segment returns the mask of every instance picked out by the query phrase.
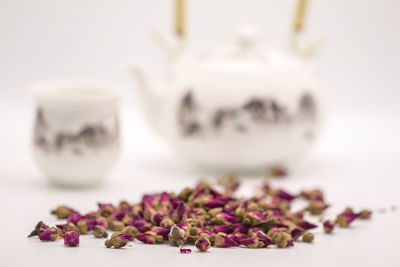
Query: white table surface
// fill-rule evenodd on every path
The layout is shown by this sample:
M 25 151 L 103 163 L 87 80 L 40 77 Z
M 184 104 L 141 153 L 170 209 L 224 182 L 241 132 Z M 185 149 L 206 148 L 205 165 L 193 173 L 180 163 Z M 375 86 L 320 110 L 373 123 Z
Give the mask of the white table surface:
M 0 266 L 199 266 L 242 266 L 246 265 L 261 266 L 400 266 L 399 244 L 400 240 L 400 189 L 398 169 L 400 161 L 399 137 L 400 129 L 394 113 L 373 113 L 360 116 L 349 113 L 331 116 L 325 131 L 315 149 L 294 169 L 288 178 L 273 182 L 292 190 L 319 187 L 325 191 L 328 201 L 332 205 L 330 215 L 350 204 L 356 208 L 388 209 L 384 214 L 374 214 L 371 221 L 357 221 L 348 229 L 337 229 L 333 235 L 326 235 L 319 229 L 315 230 L 316 236 L 313 244 L 296 243 L 294 247 L 287 249 L 254 249 L 238 248 L 220 249 L 212 247 L 208 253 L 193 252 L 189 255 L 181 255 L 176 248 L 166 245 L 144 245 L 137 241 L 122 250 L 106 249 L 103 241 L 89 236 L 82 236 L 79 248 L 65 248 L 62 241 L 52 242 L 42 242 L 35 238 L 26 237 L 37 221 L 42 220 L 50 224 L 58 222 L 48 213 L 56 204 L 67 204 L 84 212 L 95 209 L 97 201 L 109 201 L 116 202 L 122 199 L 137 201 L 143 193 L 165 190 L 179 190 L 186 186 L 193 186 L 200 177 L 211 177 L 200 170 L 193 169 L 178 157 L 150 132 L 135 110 L 127 105 L 123 107 L 123 120 L 124 148 L 119 162 L 102 186 L 90 189 L 70 190 L 50 187 L 35 166 L 29 152 L 30 125 L 32 117 L 31 108 L 23 108 L 3 104 L 0 118 L 6 127 L 1 130 L 0 143 L 0 206 L 1 218 Z M 244 178 L 239 194 L 250 196 L 263 180 L 262 175 Z M 389 211 L 393 205 L 397 206 L 397 211 Z

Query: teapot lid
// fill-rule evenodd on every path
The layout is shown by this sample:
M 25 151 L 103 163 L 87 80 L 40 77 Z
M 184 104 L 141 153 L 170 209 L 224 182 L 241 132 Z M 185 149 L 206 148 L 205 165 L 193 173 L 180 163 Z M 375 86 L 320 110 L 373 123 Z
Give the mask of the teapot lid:
M 225 71 L 243 73 L 266 73 L 280 75 L 286 75 L 294 73 L 299 74 L 311 70 L 309 63 L 295 56 L 290 54 L 272 50 L 259 44 L 259 34 L 256 28 L 249 26 L 243 26 L 239 28 L 236 38 L 235 43 L 224 47 L 219 47 L 196 53 L 189 53 L 182 56 L 177 62 L 178 68 L 184 72 L 197 70 L 201 71 L 214 72 Z

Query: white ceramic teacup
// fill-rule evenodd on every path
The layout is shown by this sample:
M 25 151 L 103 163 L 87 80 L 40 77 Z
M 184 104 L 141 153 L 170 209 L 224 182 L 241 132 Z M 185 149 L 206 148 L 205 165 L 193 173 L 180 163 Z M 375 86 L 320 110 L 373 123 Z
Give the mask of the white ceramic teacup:
M 36 162 L 52 184 L 64 186 L 88 186 L 98 184 L 115 163 L 118 157 L 120 144 L 118 110 L 119 92 L 114 88 L 92 83 L 44 83 L 33 87 L 33 93 L 37 103 L 34 127 L 33 150 Z

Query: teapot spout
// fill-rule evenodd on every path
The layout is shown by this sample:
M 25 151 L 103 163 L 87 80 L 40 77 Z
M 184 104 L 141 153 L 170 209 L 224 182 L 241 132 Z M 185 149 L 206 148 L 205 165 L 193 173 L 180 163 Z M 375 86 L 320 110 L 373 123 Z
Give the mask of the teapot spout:
M 162 82 L 160 78 L 156 78 L 153 74 L 150 73 L 146 65 L 141 63 L 137 63 L 133 65 L 132 64 L 131 69 L 138 82 L 139 92 L 142 104 L 148 120 L 152 128 L 159 134 L 163 133 L 160 128 L 160 115 L 162 111 L 163 105 L 163 96 L 164 92 L 163 87 L 165 86 Z

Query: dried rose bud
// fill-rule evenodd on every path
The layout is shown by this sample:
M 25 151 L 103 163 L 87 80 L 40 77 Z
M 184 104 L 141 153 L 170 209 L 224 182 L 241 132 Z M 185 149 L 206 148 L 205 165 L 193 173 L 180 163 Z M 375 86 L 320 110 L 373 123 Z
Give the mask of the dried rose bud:
M 222 207 L 219 207 L 211 209 L 208 211 L 208 214 L 212 217 L 214 217 L 219 213 L 223 211 L 223 208 Z
M 304 217 L 304 210 L 301 210 L 297 212 L 296 211 L 295 216 L 299 219 L 303 219 Z
M 184 188 L 179 194 L 178 197 L 183 201 L 187 202 L 190 196 L 195 191 L 191 188 L 187 187 L 188 188 Z
M 293 245 L 293 240 L 291 236 L 288 233 L 284 232 L 274 232 L 272 236 L 272 240 L 275 245 L 279 248 L 285 248 Z
M 43 241 L 54 241 L 58 238 L 60 237 L 60 232 L 58 232 L 56 228 L 52 227 L 51 227 L 42 232 L 39 236 L 40 240 Z
M 321 215 L 329 206 L 324 202 L 320 200 L 311 200 L 309 206 L 305 209 L 308 211 L 313 215 Z
M 211 221 L 211 223 L 222 224 L 229 225 L 234 224 L 238 221 L 237 220 L 235 216 L 235 215 L 230 214 L 223 212 L 219 212 L 219 213 L 215 215 L 215 216 Z
M 255 226 L 261 224 L 261 223 L 266 222 L 266 216 L 260 212 L 258 211 L 250 211 L 246 213 L 245 214 L 243 218 L 243 224 L 247 226 Z
M 44 232 L 45 230 L 49 228 L 48 226 L 41 221 L 39 221 L 35 226 L 34 230 L 28 235 L 28 237 L 32 237 L 37 235 L 40 236 L 40 234 Z
M 294 228 L 290 230 L 290 235 L 292 236 L 293 240 L 297 240 L 301 235 L 303 231 L 302 230 L 302 229 L 298 227 L 294 227 Z
M 105 227 L 98 225 L 96 225 L 93 231 L 93 235 L 97 238 L 107 238 L 108 236 L 108 234 Z
M 136 239 L 146 244 L 151 244 L 162 243 L 164 239 L 164 237 L 160 235 L 153 231 L 148 231 L 144 233 L 140 233 L 136 235 Z
M 109 223 L 110 227 L 113 231 L 121 231 L 125 226 L 125 225 L 122 221 L 114 220 Z
M 128 241 L 132 238 L 129 234 L 125 234 L 120 232 L 114 232 L 111 237 L 111 238 L 106 240 L 105 242 L 105 246 L 108 248 L 112 247 L 113 246 L 115 248 L 121 248 L 127 245 Z
M 360 217 L 360 214 L 358 213 L 356 213 L 345 211 L 341 213 L 337 216 L 336 222 L 340 225 L 339 226 L 343 228 L 347 228 L 353 221 L 359 217 Z
M 277 177 L 284 177 L 288 175 L 288 172 L 286 168 L 281 166 L 277 166 L 270 168 L 268 175 L 268 176 Z
M 77 224 L 77 222 L 83 219 L 84 219 L 84 217 L 77 213 L 74 213 L 70 215 L 67 219 L 67 223 L 70 223 Z
M 132 239 L 130 240 L 128 241 L 130 241 L 134 240 L 136 236 L 139 232 L 137 228 L 133 226 L 128 226 L 124 227 L 121 231 L 123 233 L 131 235 Z
M 351 207 L 346 207 L 344 211 L 346 212 L 353 213 L 354 213 L 354 209 Z
M 88 233 L 88 229 L 87 222 L 85 219 L 81 219 L 83 220 L 78 221 L 76 225 L 78 227 L 80 234 L 86 234 Z
M 298 227 L 299 225 L 299 227 L 304 229 L 307 230 L 313 229 L 317 227 L 317 225 L 310 223 L 306 221 L 304 221 L 302 222 L 297 224 Z
M 116 211 L 116 207 L 115 209 L 114 205 L 107 203 L 98 203 L 99 211 L 100 216 L 105 217 L 107 217 Z
M 246 205 L 246 212 L 255 211 L 256 211 L 260 210 L 259 204 L 252 201 L 248 201 Z M 242 214 L 237 217 L 245 216 L 244 215 L 245 213 Z M 235 217 L 236 215 L 236 209 L 235 211 Z
M 215 225 L 211 230 L 213 231 L 211 232 L 218 234 L 216 233 L 222 232 L 228 234 L 233 233 L 233 232 L 235 228 L 233 225 Z
M 258 239 L 258 247 L 266 247 L 270 245 L 271 243 L 270 239 L 267 236 L 264 232 L 260 231 L 259 230 L 256 234 L 256 236 Z
M 88 213 L 83 216 L 82 217 L 86 219 L 90 219 L 94 220 L 98 218 L 100 215 L 96 212 L 90 212 Z M 77 221 L 79 221 L 78 219 Z
M 239 180 L 238 178 L 234 173 L 223 176 L 217 179 L 217 183 L 222 187 L 223 187 L 225 191 L 225 195 L 231 196 L 237 189 L 239 186 Z
M 236 233 L 247 233 L 249 228 L 242 223 L 238 223 L 234 225 L 233 224 L 234 230 L 233 232 Z
M 67 218 L 71 215 L 75 213 L 79 213 L 74 210 L 64 205 L 61 205 L 56 208 L 56 209 L 51 211 L 51 214 L 56 215 L 58 219 L 63 219 Z
M 198 250 L 203 252 L 208 250 L 210 248 L 211 244 L 210 240 L 207 238 L 203 236 L 199 237 L 195 243 L 195 245 Z
M 235 216 L 240 217 L 244 216 L 244 215 L 248 210 L 248 203 L 249 202 L 245 201 L 239 205 L 236 209 L 235 212 Z
M 152 223 L 156 225 L 160 225 L 160 223 L 162 220 L 164 216 L 164 215 L 159 212 L 154 213 L 151 217 L 151 219 L 150 219 Z
M 108 227 L 108 223 L 107 219 L 103 217 L 98 217 L 100 218 L 97 218 L 95 222 L 96 222 L 96 225 L 104 227 L 106 230 Z
M 109 215 L 107 218 L 108 221 L 122 221 L 127 213 L 128 212 L 122 211 L 117 211 L 119 212 L 115 212 Z
M 76 231 L 67 231 L 64 235 L 64 242 L 65 246 L 73 247 L 75 246 L 79 246 L 79 233 Z
M 245 237 L 247 238 L 243 238 L 239 240 L 239 244 L 245 246 L 249 248 L 255 248 L 259 247 L 259 241 L 258 237 Z
M 302 237 L 302 241 L 305 242 L 310 243 L 312 242 L 314 238 L 314 234 L 310 232 L 307 231 L 303 233 Z
M 178 226 L 177 225 L 173 225 L 168 236 L 168 240 L 171 245 L 182 247 L 186 241 L 186 232 Z
M 140 232 L 144 232 L 150 230 L 151 226 L 150 222 L 149 224 L 145 219 L 136 219 L 132 221 L 130 225 L 131 225 L 137 228 Z
M 169 215 L 174 221 L 175 222 L 177 223 L 187 218 L 189 210 L 189 207 L 185 203 L 181 201 L 177 207 Z
M 330 220 L 326 220 L 325 222 L 324 220 L 323 226 L 325 233 L 331 233 L 333 230 L 335 226 L 335 225 L 334 221 Z
M 361 210 L 360 214 L 360 218 L 363 219 L 370 219 L 372 214 L 372 211 L 367 209 L 363 209 L 365 210 Z
M 169 217 L 165 217 L 161 220 L 160 225 L 161 227 L 168 228 L 166 227 L 171 227 L 175 224 L 173 220 Z
M 61 225 L 56 225 L 57 228 L 61 229 L 62 232 L 65 233 L 69 231 L 79 231 L 79 228 L 71 222 L 70 223 Z
M 233 239 L 225 233 L 219 233 L 215 235 L 215 245 L 218 247 L 223 247 L 238 246 L 239 244 Z

